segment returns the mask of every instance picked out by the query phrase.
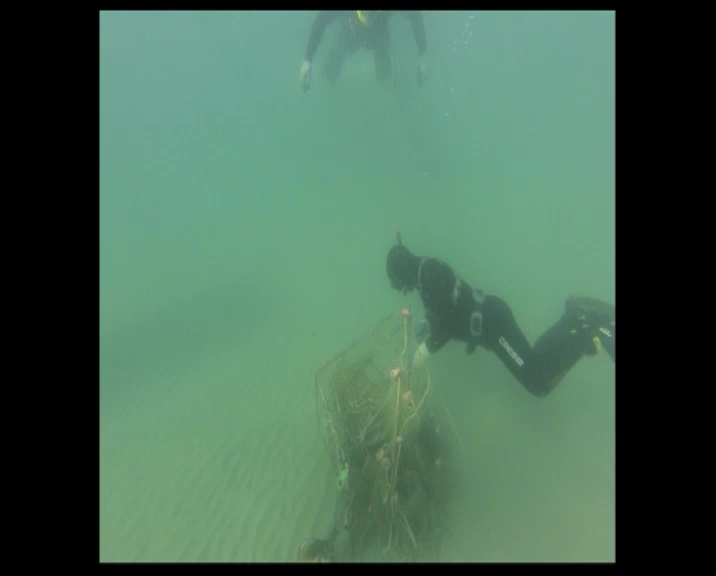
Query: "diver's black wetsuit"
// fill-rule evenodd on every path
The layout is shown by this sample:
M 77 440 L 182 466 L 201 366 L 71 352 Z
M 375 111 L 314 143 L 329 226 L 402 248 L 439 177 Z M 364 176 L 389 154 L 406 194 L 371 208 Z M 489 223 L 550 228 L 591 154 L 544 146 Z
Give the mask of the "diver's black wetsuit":
M 423 302 L 430 333 L 426 340 L 426 346 L 431 353 L 436 352 L 452 339 L 467 342 L 469 354 L 478 345 L 493 351 L 519 382 L 534 395 L 543 396 L 551 392 L 567 372 L 594 346 L 593 339 L 598 334 L 601 343 L 614 360 L 615 326 L 606 328 L 597 322 L 587 325 L 583 315 L 567 313 L 541 336 L 532 348 L 518 325 L 508 304 L 496 296 L 484 295 L 478 290 L 474 290 L 445 263 L 434 258 L 421 258 L 417 288 Z
M 305 61 L 312 62 L 327 25 L 340 18 L 344 21 L 337 39 L 324 65 L 323 70 L 331 84 L 335 84 L 339 75 L 346 55 L 362 47 L 375 50 L 376 77 L 382 82 L 392 79 L 392 63 L 389 49 L 390 45 L 389 20 L 394 11 L 386 11 L 370 12 L 370 18 L 366 24 L 362 23 L 355 11 L 320 11 L 313 22 L 305 55 Z M 426 36 L 422 14 L 418 11 L 398 11 L 411 22 L 413 32 L 419 53 L 422 57 L 426 51 Z

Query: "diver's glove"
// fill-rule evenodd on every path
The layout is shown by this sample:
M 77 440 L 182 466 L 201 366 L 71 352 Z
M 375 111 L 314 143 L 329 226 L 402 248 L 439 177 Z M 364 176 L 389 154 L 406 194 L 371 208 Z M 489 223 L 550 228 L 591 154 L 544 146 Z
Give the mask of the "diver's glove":
M 424 364 L 427 359 L 430 355 L 430 353 L 428 349 L 425 341 L 423 341 L 417 348 L 414 354 L 412 367 L 415 369 L 421 368 Z

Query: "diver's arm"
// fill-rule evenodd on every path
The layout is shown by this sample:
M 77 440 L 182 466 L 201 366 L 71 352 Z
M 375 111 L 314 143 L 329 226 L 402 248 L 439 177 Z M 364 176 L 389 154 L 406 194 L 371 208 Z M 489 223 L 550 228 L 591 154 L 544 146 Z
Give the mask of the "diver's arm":
M 420 343 L 413 356 L 411 369 L 418 369 L 423 366 L 426 360 L 434 353 L 444 346 L 449 340 L 449 333 L 435 324 L 429 322 L 431 328 L 431 332 L 427 339 Z
M 444 347 L 450 339 L 450 336 L 448 331 L 437 325 L 430 323 L 430 335 L 425 339 L 425 344 L 429 353 L 432 354 Z
M 428 352 L 432 354 L 442 348 L 451 339 L 451 321 L 457 309 L 457 303 L 454 298 L 457 288 L 455 284 L 457 277 L 452 268 L 443 261 L 432 258 L 425 258 L 422 269 L 422 281 L 425 288 L 421 293 L 426 309 L 432 312 L 426 316 L 430 329 L 430 333 L 425 342 Z
M 454 297 L 458 288 L 456 284 L 458 278 L 454 270 L 444 261 L 434 258 L 425 258 L 422 266 L 420 283 L 425 288 L 421 290 L 421 295 L 427 308 L 439 317 L 447 317 L 453 314 L 457 303 Z
M 409 20 L 412 26 L 413 33 L 419 53 L 422 58 L 426 53 L 426 35 L 423 17 L 421 11 L 403 11 L 402 13 L 405 18 Z
M 305 61 L 311 63 L 319 46 L 326 28 L 330 23 L 341 15 L 341 11 L 319 11 L 312 26 L 307 47 L 305 54 Z

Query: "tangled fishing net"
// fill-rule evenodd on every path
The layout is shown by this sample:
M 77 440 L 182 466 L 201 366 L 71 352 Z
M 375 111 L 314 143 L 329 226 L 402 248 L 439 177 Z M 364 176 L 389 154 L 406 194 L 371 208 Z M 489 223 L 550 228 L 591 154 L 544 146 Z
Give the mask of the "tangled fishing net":
M 331 535 L 326 539 L 307 539 L 299 549 L 299 561 L 426 560 L 435 554 L 446 525 L 446 505 L 454 477 L 451 471 L 451 446 L 458 437 L 451 420 L 447 429 L 440 420 L 448 414 L 446 409 L 438 410 L 435 387 L 427 367 L 411 369 L 412 354 L 417 344 L 411 326 L 411 314 L 406 308 L 399 314 L 392 314 L 381 321 L 367 334 L 324 365 L 316 373 L 316 398 L 319 427 L 335 473 L 338 500 Z M 445 434 L 451 425 L 454 434 Z

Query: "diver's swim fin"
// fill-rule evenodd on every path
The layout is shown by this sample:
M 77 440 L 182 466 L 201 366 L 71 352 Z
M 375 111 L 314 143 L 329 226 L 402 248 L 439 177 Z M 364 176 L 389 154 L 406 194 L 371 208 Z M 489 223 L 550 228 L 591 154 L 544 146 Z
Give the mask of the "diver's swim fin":
M 581 329 L 593 331 L 592 341 L 594 346 L 594 351 L 589 354 L 597 354 L 603 347 L 615 363 L 615 332 L 616 328 L 615 315 L 615 306 L 596 299 L 585 297 L 569 297 L 565 304 L 565 315 Z

